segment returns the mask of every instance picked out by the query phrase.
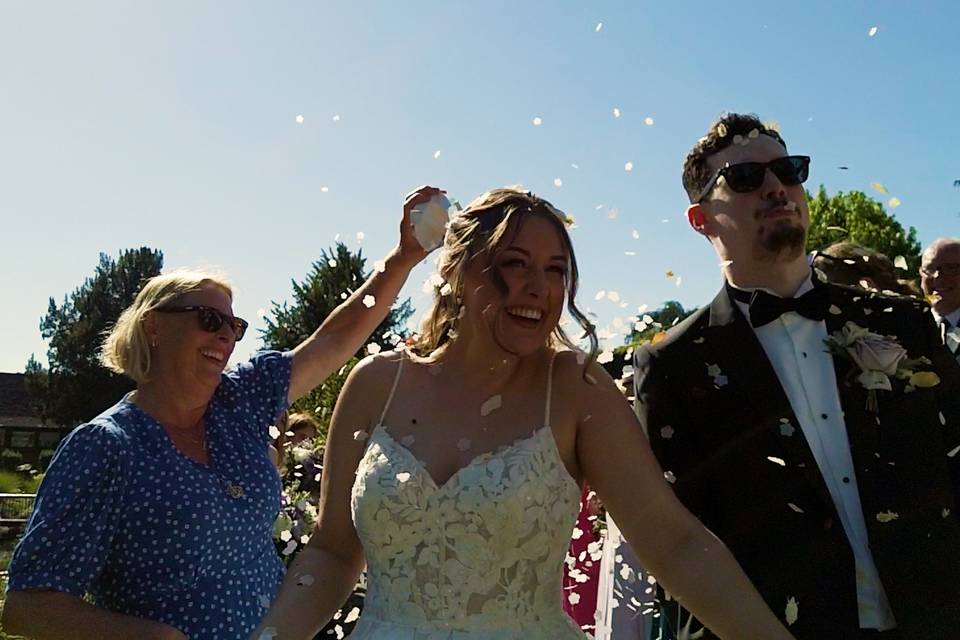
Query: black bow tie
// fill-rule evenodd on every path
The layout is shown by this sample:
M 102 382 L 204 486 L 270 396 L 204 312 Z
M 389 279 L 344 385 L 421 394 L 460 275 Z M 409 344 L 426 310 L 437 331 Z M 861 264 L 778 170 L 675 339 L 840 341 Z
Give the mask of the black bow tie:
M 812 320 L 821 321 L 825 318 L 829 304 L 826 288 L 814 284 L 814 288 L 800 296 L 795 298 L 781 298 L 759 289 L 752 292 L 740 290 L 728 285 L 728 289 L 734 298 L 749 305 L 749 318 L 752 326 L 759 327 L 768 324 L 783 314 L 792 311 Z

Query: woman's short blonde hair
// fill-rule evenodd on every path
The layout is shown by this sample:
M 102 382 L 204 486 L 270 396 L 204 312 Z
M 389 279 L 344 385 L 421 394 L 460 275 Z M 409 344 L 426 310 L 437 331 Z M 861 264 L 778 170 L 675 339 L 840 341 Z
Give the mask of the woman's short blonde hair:
M 233 293 L 231 284 L 219 273 L 190 269 L 179 269 L 169 273 L 158 275 L 146 281 L 133 303 L 124 310 L 115 324 L 108 333 L 102 345 L 99 357 L 101 364 L 112 371 L 126 375 L 138 383 L 148 381 L 151 365 L 151 347 L 143 323 L 148 312 L 171 303 L 184 294 L 198 290 L 204 285 L 213 284 L 223 289 L 232 299 Z

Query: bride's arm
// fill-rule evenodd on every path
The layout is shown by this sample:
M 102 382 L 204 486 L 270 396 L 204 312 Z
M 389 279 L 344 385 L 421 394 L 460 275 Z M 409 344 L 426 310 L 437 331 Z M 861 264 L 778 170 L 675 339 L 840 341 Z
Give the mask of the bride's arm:
M 581 375 L 564 376 L 564 384 L 573 386 L 568 391 L 576 397 L 578 420 L 576 443 L 577 462 L 584 476 L 606 506 L 628 541 L 635 541 L 633 549 L 643 565 L 666 589 L 721 638 L 784 639 L 792 637 L 767 606 L 724 544 L 704 527 L 678 500 L 669 486 L 635 416 L 610 377 L 598 366 L 593 366 L 589 374 L 596 384 L 583 380 Z
M 277 640 L 311 640 L 329 620 L 350 594 L 363 567 L 362 547 L 352 522 L 350 496 L 357 466 L 364 452 L 366 439 L 353 436 L 357 430 L 367 431 L 376 418 L 377 399 L 385 400 L 390 373 L 397 367 L 392 355 L 366 359 L 356 366 L 345 382 L 332 417 L 324 455 L 324 464 L 321 481 L 317 526 L 309 542 L 289 568 L 278 595 L 267 615 L 250 637 L 254 640 L 273 638 Z

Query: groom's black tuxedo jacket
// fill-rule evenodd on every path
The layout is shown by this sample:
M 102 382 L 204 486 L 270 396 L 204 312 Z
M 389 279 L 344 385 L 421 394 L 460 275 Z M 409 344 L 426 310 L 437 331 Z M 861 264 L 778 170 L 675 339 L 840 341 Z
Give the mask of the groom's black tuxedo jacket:
M 800 639 L 856 639 L 859 629 L 853 552 L 821 473 L 776 374 L 746 318 L 724 288 L 713 301 L 670 331 L 664 340 L 638 349 L 634 357 L 636 409 L 657 457 L 681 501 L 727 545 L 772 610 L 783 620 L 789 597 L 798 603 L 798 618 L 789 628 Z M 905 393 L 903 380 L 893 380 L 893 391 L 880 391 L 878 413 L 866 411 L 867 393 L 855 379 L 858 371 L 853 363 L 834 355 L 835 373 L 872 554 L 903 638 L 960 638 L 960 526 L 954 498 L 960 477 L 960 454 L 948 455 L 960 442 L 960 368 L 943 346 L 926 305 L 912 299 L 872 296 L 862 290 L 816 283 L 827 288 L 832 308 L 825 321 L 830 334 L 850 320 L 877 333 L 896 336 L 911 358 L 929 357 L 942 383 Z M 709 365 L 717 365 L 725 380 L 708 374 Z M 676 611 L 667 609 L 668 618 L 676 625 Z

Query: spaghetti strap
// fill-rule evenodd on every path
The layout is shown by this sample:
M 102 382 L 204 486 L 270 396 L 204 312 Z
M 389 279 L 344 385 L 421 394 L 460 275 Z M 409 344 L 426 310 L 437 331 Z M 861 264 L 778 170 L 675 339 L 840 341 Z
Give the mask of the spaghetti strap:
M 379 420 L 379 424 L 382 425 L 384 421 L 399 382 L 404 360 L 403 352 L 401 350 L 398 366 L 390 392 L 386 401 L 381 415 Z
M 553 366 L 559 351 L 555 351 L 552 357 L 548 369 L 547 385 L 544 418 L 544 426 L 550 426 L 550 414 L 552 391 L 552 376 Z

